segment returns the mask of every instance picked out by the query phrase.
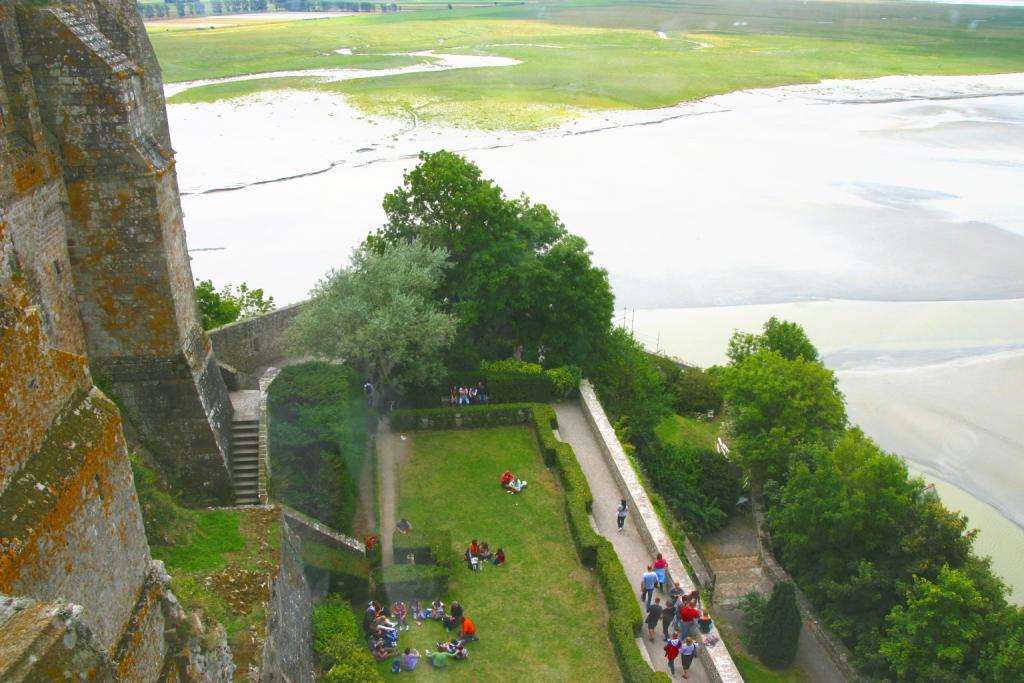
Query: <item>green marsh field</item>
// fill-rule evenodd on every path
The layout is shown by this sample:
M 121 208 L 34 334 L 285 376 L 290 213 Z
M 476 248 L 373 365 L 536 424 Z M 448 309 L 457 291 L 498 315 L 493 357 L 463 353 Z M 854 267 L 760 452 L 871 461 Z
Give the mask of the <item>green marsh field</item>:
M 151 37 L 168 83 L 289 70 L 328 68 L 385 69 L 431 61 L 430 56 L 408 54 L 432 49 L 445 54 L 501 56 L 521 61 L 516 65 L 417 72 L 332 82 L 306 77 L 278 78 L 202 86 L 176 94 L 172 102 L 214 101 L 283 87 L 344 93 L 355 105 L 372 114 L 416 113 L 422 120 L 480 128 L 505 129 L 541 127 L 556 124 L 588 111 L 656 108 L 741 89 L 813 82 L 827 78 L 865 78 L 896 74 L 973 74 L 1024 71 L 1024 8 L 917 3 L 860 3 L 720 0 L 716 2 L 591 2 L 539 3 L 489 8 L 456 6 L 452 11 L 416 11 L 187 30 L 152 29 Z M 354 54 L 337 54 L 340 48 L 354 48 Z

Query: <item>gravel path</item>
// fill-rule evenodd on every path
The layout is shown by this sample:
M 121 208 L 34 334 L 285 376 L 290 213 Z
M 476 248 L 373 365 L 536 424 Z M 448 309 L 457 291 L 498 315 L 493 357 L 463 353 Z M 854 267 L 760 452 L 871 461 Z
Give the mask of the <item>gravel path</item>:
M 382 565 L 389 565 L 393 564 L 393 550 L 392 535 L 397 519 L 396 513 L 397 495 L 397 471 L 407 458 L 409 450 L 409 441 L 392 432 L 388 421 L 381 420 L 377 435 L 378 479 L 380 507 L 380 518 L 379 534 L 382 550 Z
M 627 518 L 624 534 L 617 533 L 616 510 L 622 495 L 581 407 L 576 403 L 560 403 L 554 405 L 559 425 L 559 438 L 573 447 L 593 493 L 593 522 L 598 532 L 612 543 L 629 580 L 638 586 L 641 575 L 652 558 L 638 533 L 632 516 Z M 644 636 L 643 641 L 649 661 L 653 663 L 656 670 L 668 672 L 659 627 L 656 631 L 659 635 L 653 643 Z M 690 670 L 689 680 L 701 682 L 710 680 L 698 658 Z M 681 668 L 677 661 L 677 678 L 681 679 Z M 636 596 L 638 604 L 644 609 L 637 589 Z

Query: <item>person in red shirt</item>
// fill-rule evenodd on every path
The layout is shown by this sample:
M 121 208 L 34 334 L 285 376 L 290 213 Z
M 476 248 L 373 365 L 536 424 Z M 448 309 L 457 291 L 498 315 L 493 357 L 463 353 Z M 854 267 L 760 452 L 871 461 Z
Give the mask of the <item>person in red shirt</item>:
M 475 625 L 469 617 L 464 616 L 462 620 L 462 626 L 460 634 L 460 639 L 467 641 L 477 640 Z
M 688 601 L 680 610 L 681 634 L 688 635 L 695 624 L 701 613 Z
M 672 676 L 675 676 L 675 659 L 678 657 L 680 648 L 682 643 L 677 632 L 673 632 L 671 639 L 667 639 L 664 647 L 665 655 L 668 661 L 668 665 Z

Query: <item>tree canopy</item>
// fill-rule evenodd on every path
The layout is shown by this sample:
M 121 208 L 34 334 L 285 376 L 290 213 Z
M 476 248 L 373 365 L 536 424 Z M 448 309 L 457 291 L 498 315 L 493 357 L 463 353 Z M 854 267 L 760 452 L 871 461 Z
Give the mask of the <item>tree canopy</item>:
M 799 358 L 809 361 L 819 361 L 817 350 L 799 324 L 788 321 L 781 321 L 773 315 L 763 326 L 762 334 L 758 335 L 736 331 L 730 339 L 727 354 L 731 364 L 737 364 L 754 353 L 765 349 L 775 351 L 788 360 L 795 360 Z
M 196 283 L 195 290 L 203 329 L 210 330 L 238 320 L 256 316 L 274 310 L 275 306 L 273 296 L 265 297 L 262 288 L 250 289 L 245 282 L 235 287 L 228 285 L 218 291 L 211 280 L 202 280 Z
M 843 397 L 838 391 L 834 374 L 819 363 L 799 356 L 791 361 L 775 350 L 763 348 L 733 364 L 722 374 L 724 393 L 729 403 L 739 450 L 752 475 L 759 479 L 783 479 L 794 454 L 805 446 L 818 443 L 831 444 L 841 433 L 847 422 Z
M 315 286 L 311 299 L 296 318 L 289 332 L 289 345 L 297 352 L 347 361 L 373 381 L 393 387 L 412 382 L 424 382 L 438 379 L 445 372 L 440 357 L 454 337 L 456 322 L 452 315 L 441 311 L 435 297 L 447 266 L 446 251 L 412 241 L 388 245 L 378 251 L 362 246 L 354 250 L 349 267 L 332 271 Z
M 459 321 L 459 349 L 475 349 L 484 358 L 501 358 L 520 353 L 528 360 L 544 359 L 545 365 L 584 364 L 593 357 L 598 340 L 609 330 L 614 302 L 605 270 L 593 266 L 585 240 L 568 233 L 556 214 L 543 204 L 533 204 L 525 195 L 511 200 L 472 163 L 455 153 L 443 151 L 420 154 L 420 164 L 405 174 L 403 184 L 383 199 L 387 223 L 366 241 L 377 252 L 389 245 L 418 240 L 428 247 L 445 249 L 452 263 L 439 287 L 439 297 Z

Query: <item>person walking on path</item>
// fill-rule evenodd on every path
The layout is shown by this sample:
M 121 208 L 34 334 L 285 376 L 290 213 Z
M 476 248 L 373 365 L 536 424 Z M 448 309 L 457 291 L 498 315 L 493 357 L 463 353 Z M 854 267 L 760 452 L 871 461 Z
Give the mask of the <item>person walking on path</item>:
M 680 632 L 685 635 L 690 634 L 692 628 L 697 622 L 700 612 L 689 602 L 685 602 L 679 613 L 680 617 L 681 627 Z
M 695 655 L 699 648 L 699 644 L 693 640 L 692 636 L 688 635 L 679 649 L 683 671 L 683 678 L 688 678 L 688 671 L 691 665 Z
M 668 639 L 664 647 L 665 655 L 668 661 L 668 665 L 670 673 L 673 677 L 675 674 L 675 660 L 679 654 L 683 643 L 680 639 L 678 632 L 673 632 L 672 638 Z
M 647 610 L 646 624 L 648 629 L 649 639 L 653 643 L 655 639 L 655 630 L 664 610 L 661 604 L 660 598 L 655 598 L 653 604 L 648 605 Z
M 675 606 L 675 603 L 669 603 L 667 602 L 662 612 L 661 620 L 662 624 L 663 638 L 664 641 L 668 641 L 669 637 L 669 630 L 671 625 L 678 614 L 678 607 Z
M 657 584 L 657 576 L 650 565 L 641 577 L 641 600 L 645 602 L 647 607 L 650 607 L 654 591 Z
M 665 586 L 667 581 L 666 576 L 666 572 L 668 565 L 667 561 L 663 557 L 662 553 L 658 553 L 656 558 L 652 565 L 657 576 L 658 580 L 658 588 L 659 592 L 664 592 Z
M 621 499 L 620 505 L 617 510 L 617 527 L 618 533 L 624 533 L 624 526 L 627 514 L 627 503 L 625 499 Z

